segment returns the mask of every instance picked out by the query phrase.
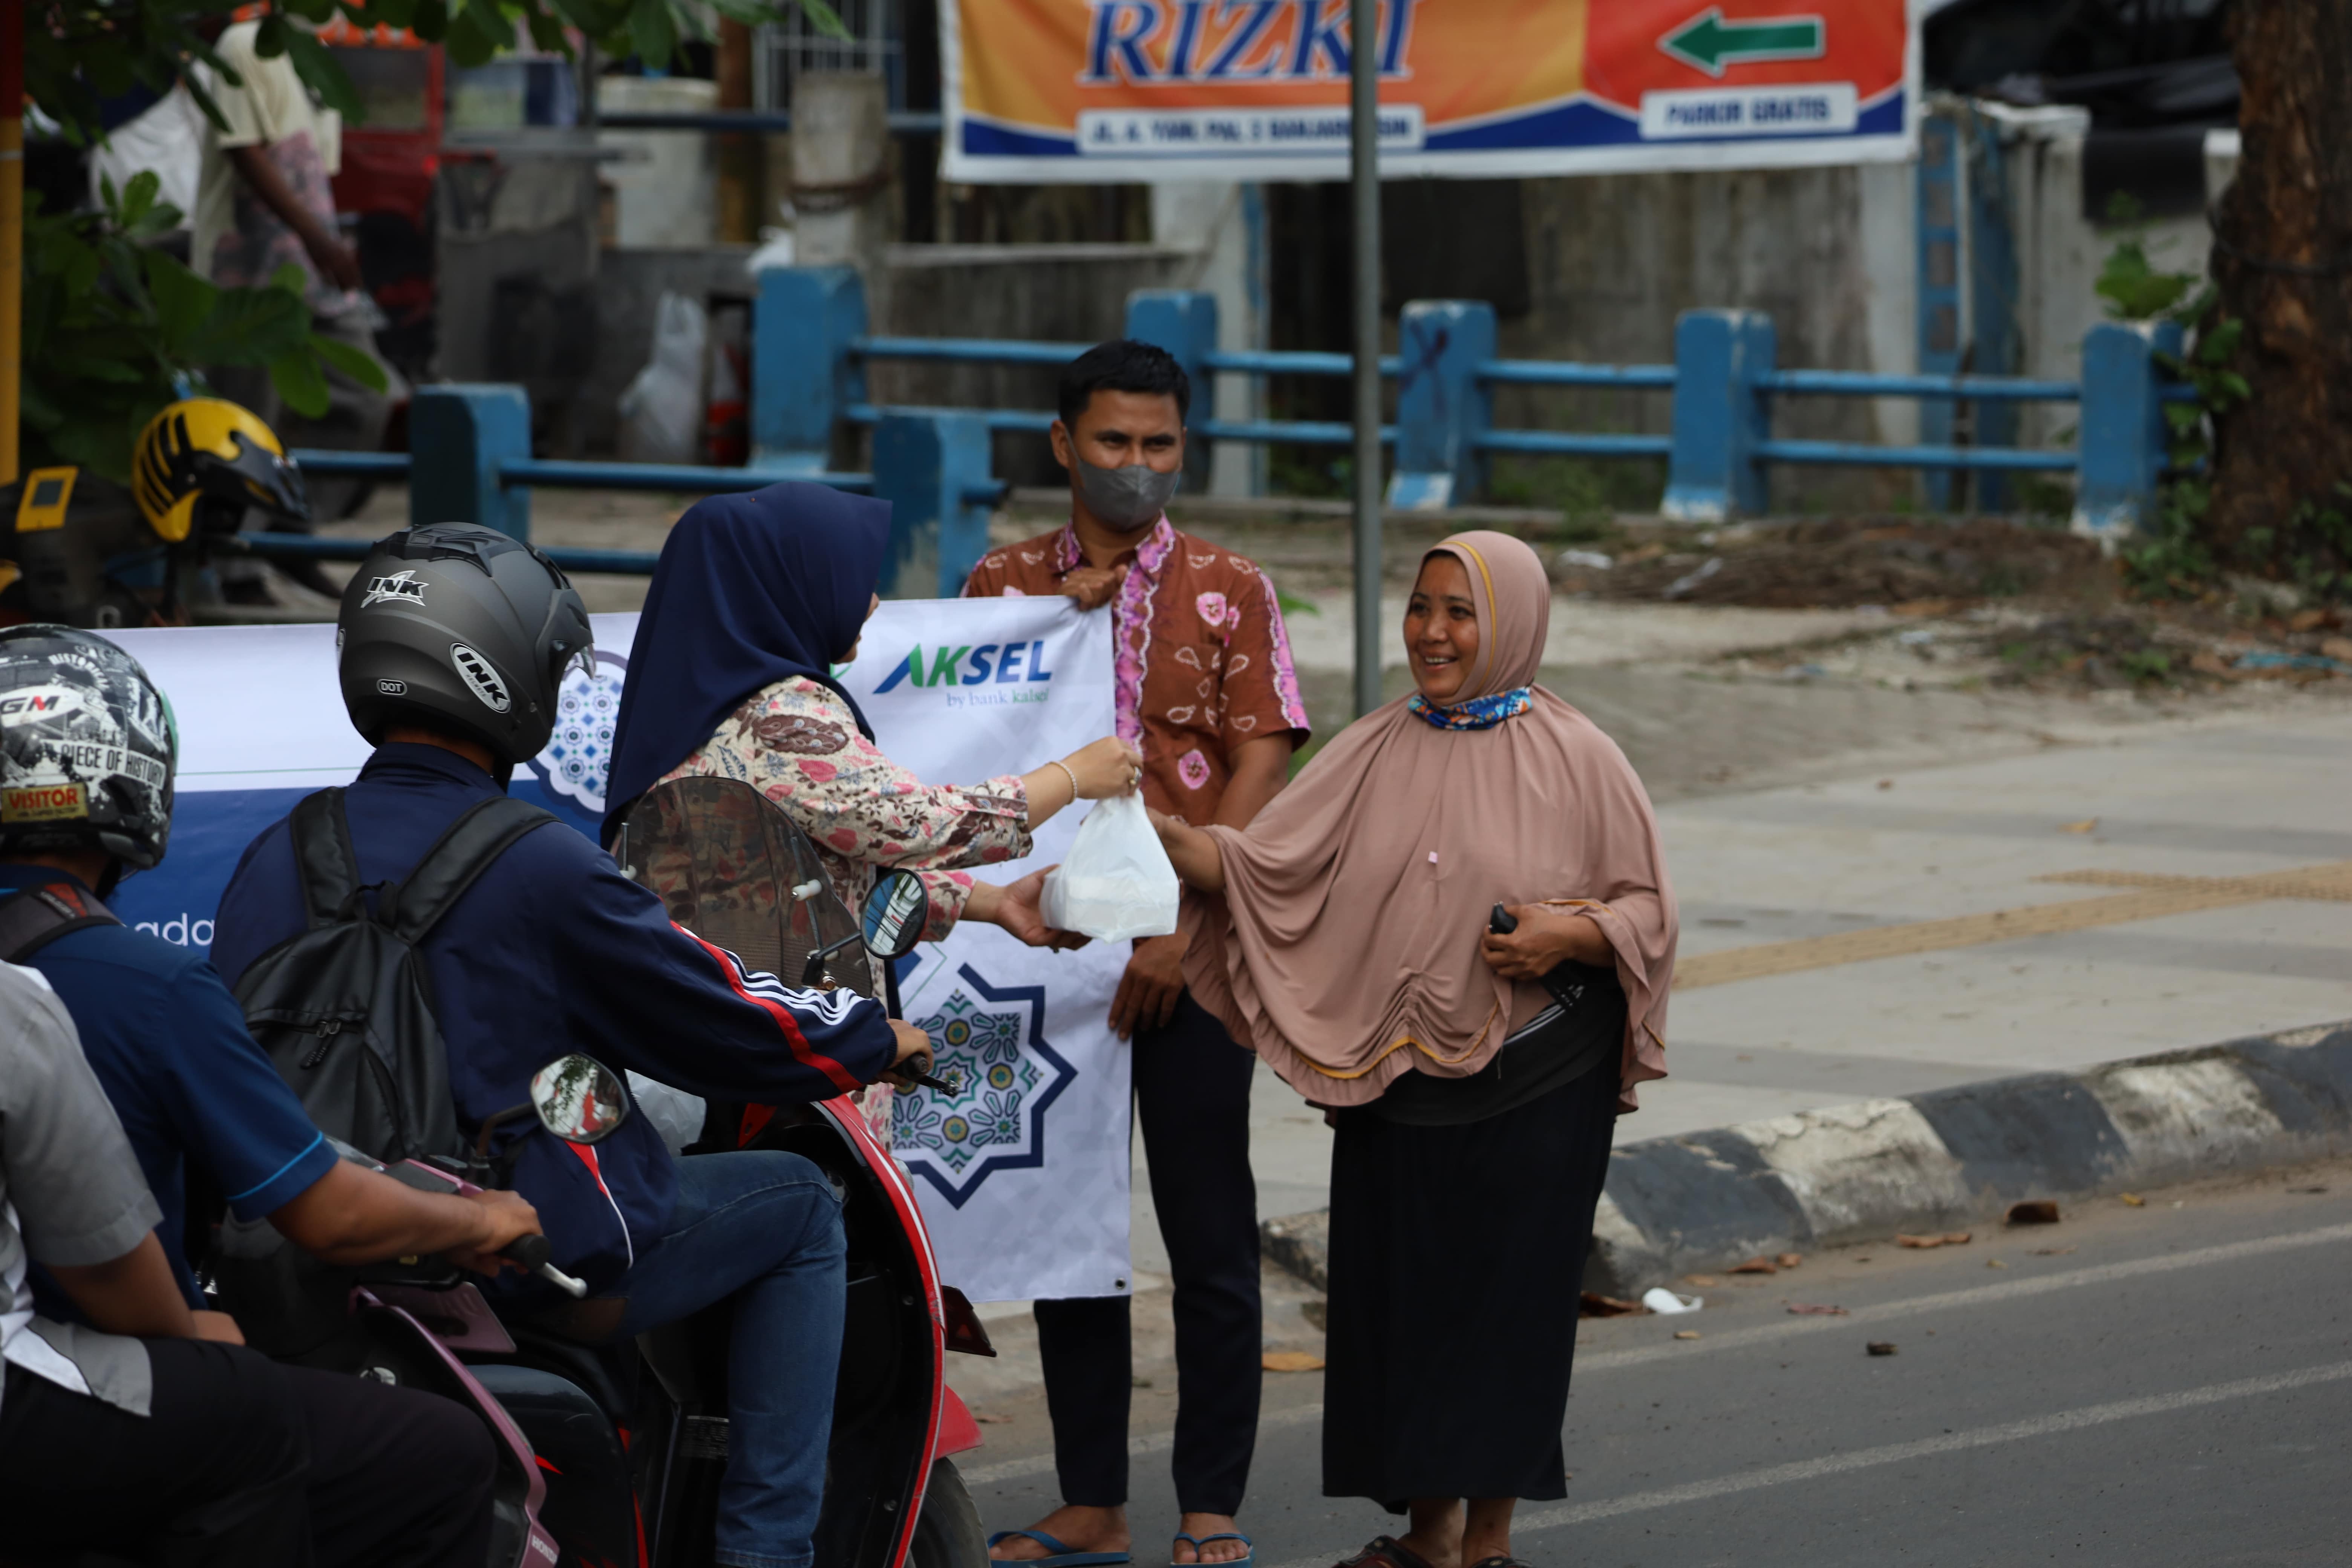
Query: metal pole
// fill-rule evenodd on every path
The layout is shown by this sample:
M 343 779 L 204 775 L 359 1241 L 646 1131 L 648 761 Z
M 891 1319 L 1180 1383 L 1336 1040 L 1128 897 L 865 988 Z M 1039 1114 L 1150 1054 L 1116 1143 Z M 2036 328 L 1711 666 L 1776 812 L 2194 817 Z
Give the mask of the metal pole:
M 1380 208 L 1377 142 L 1378 0 L 1349 0 L 1350 122 L 1350 173 L 1353 249 L 1353 526 L 1355 712 L 1360 717 L 1381 703 L 1381 502 Z

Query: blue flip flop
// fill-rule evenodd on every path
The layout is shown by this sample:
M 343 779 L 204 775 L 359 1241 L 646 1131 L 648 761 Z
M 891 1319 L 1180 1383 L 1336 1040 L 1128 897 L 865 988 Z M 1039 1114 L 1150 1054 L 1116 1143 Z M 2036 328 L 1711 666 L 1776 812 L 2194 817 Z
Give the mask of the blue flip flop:
M 1024 1568 L 1106 1568 L 1132 1563 L 1129 1552 L 1082 1552 L 1049 1534 L 1036 1530 L 1022 1529 L 1000 1531 L 989 1537 L 987 1543 L 992 1552 L 998 1543 L 1011 1537 L 1025 1537 L 1046 1548 L 1049 1555 L 1041 1558 L 1023 1560 Z
M 1196 1564 L 1176 1564 L 1171 1561 L 1171 1568 L 1255 1568 L 1254 1541 L 1240 1531 L 1215 1533 L 1202 1539 L 1181 1531 L 1174 1536 L 1173 1540 L 1194 1544 L 1197 1552 L 1203 1552 L 1207 1544 L 1226 1540 L 1241 1540 L 1250 1550 L 1244 1557 L 1228 1562 L 1213 1563 L 1202 1561 Z

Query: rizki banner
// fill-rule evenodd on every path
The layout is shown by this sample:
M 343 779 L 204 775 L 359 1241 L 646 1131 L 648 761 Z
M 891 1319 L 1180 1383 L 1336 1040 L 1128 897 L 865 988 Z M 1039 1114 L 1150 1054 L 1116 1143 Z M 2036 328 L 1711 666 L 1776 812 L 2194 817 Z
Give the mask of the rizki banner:
M 1912 155 L 1918 96 L 1917 29 L 1904 0 L 1379 0 L 1380 159 L 1383 175 L 1542 175 L 1665 169 L 1733 169 L 1900 161 Z M 1340 179 L 1349 173 L 1349 0 L 1087 0 L 1042 6 L 1021 0 L 951 0 L 940 7 L 947 135 L 944 177 L 960 183 Z
M 945 1278 L 977 1300 L 1117 1294 L 1129 1290 L 1129 1054 L 1107 1023 L 1127 952 L 1123 943 L 1060 953 L 1027 948 L 994 928 L 973 924 L 900 963 L 902 1011 L 934 1037 L 944 1077 L 961 1088 L 895 1097 L 891 1137 L 919 1195 Z M 348 724 L 336 682 L 334 627 L 315 625 L 108 632 L 141 662 L 171 701 L 181 738 L 178 796 L 168 855 L 160 868 L 125 879 L 110 905 L 124 921 L 183 946 L 209 947 L 219 899 L 247 846 L 309 792 L 352 780 L 371 750 Z M 929 783 L 968 783 L 1028 770 L 1113 731 L 1112 664 L 1108 612 L 1081 616 L 1064 598 L 887 601 L 866 626 L 860 658 L 842 674 L 888 755 Z M 541 757 L 517 770 L 510 793 L 546 806 L 593 839 L 602 818 L 613 726 L 638 616 L 595 616 L 596 668 L 566 677 L 556 733 Z M 1033 860 L 988 868 L 981 875 L 1004 882 L 1060 859 L 1085 813 L 1066 808 L 1039 833 Z

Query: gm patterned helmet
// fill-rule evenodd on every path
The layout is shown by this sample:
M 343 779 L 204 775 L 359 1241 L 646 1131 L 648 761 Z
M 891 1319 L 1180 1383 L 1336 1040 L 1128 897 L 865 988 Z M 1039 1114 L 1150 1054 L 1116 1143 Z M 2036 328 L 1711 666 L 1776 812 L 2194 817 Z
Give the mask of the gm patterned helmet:
M 172 825 L 177 733 L 169 705 L 137 660 L 92 631 L 37 623 L 0 630 L 0 854 L 95 847 L 133 869 L 151 868 L 163 858 Z
M 142 514 L 159 537 L 172 543 L 187 539 L 202 508 L 215 514 L 206 520 L 222 532 L 233 531 L 245 508 L 257 507 L 280 517 L 302 521 L 310 516 L 300 468 L 287 458 L 283 445 L 268 426 L 241 405 L 215 397 L 184 399 L 167 406 L 148 424 L 138 439 L 133 462 L 133 488 Z

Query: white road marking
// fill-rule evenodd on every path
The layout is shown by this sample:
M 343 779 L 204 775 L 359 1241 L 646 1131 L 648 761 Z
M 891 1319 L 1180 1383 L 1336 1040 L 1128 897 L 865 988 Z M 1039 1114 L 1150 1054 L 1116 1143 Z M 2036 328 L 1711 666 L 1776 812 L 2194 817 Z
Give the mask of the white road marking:
M 2352 1240 L 2352 1223 L 2257 1238 L 2162 1256 L 2087 1267 L 2048 1275 L 1854 1308 L 1848 1317 L 1802 1317 L 1755 1327 L 1714 1333 L 1700 1342 L 1673 1342 L 1576 1358 L 1574 1372 L 1580 1376 L 1674 1358 L 1680 1359 L 1782 1339 L 1938 1311 L 1999 1303 L 2085 1286 L 2233 1262 L 2250 1257 Z M 1051 1474 L 1055 1467 L 1051 1451 L 962 1470 L 968 1487 L 999 1484 Z M 1318 1402 L 1261 1416 L 1261 1434 L 1319 1421 L 1324 1405 Z M 1158 1432 L 1130 1437 L 1128 1453 L 1137 1458 L 1172 1448 L 1173 1432 Z M 1530 1522 L 1552 1518 L 1548 1513 L 1529 1517 L 1515 1528 L 1549 1528 Z M 1312 1568 L 1324 1561 L 1319 1558 L 1284 1568 Z
M 1514 1532 L 1541 1531 L 1627 1513 L 1692 1503 L 1779 1485 L 1797 1483 L 1885 1465 L 2071 1432 L 2114 1422 L 2170 1413 L 2352 1379 L 2352 1362 L 2341 1362 L 2280 1373 L 2250 1378 L 2169 1394 L 2095 1405 L 1938 1436 L 1801 1461 L 1580 1505 L 1545 1510 L 1514 1520 Z M 1307 1559 L 1297 1568 L 1320 1568 L 1327 1558 Z

